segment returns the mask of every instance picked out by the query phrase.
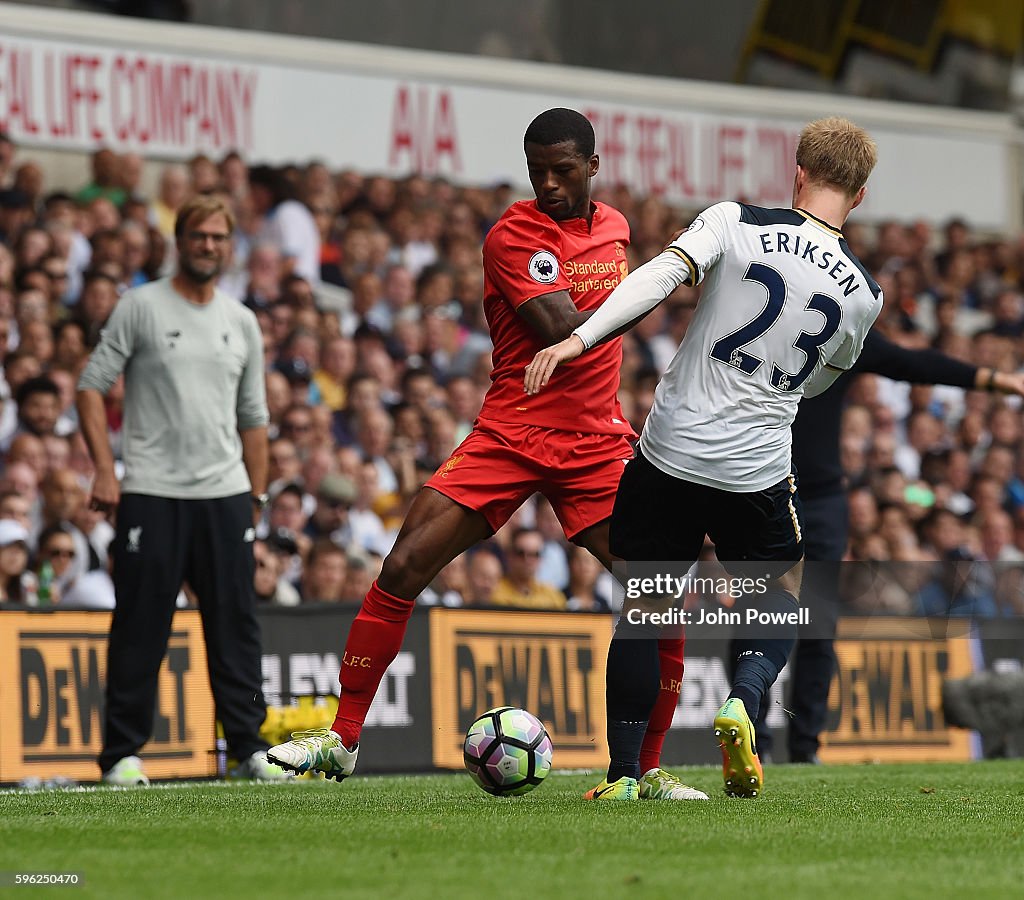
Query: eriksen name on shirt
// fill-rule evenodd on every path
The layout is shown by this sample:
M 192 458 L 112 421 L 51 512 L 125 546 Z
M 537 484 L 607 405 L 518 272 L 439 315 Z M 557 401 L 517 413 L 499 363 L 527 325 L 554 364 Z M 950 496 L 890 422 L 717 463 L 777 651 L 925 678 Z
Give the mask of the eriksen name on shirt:
M 840 278 L 843 272 L 853 265 L 849 261 L 841 257 L 831 250 L 823 250 L 820 245 L 814 243 L 798 234 L 781 231 L 773 232 L 769 231 L 758 235 L 762 249 L 765 254 L 777 253 L 788 253 L 828 273 L 843 288 L 844 296 L 850 296 L 861 286 L 855 270 L 850 272 L 844 277 Z

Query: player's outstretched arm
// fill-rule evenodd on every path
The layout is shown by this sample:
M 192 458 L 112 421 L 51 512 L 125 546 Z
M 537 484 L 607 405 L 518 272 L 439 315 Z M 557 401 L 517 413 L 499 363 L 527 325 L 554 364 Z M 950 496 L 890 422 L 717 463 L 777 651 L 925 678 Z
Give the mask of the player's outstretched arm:
M 573 334 L 566 339 L 551 347 L 546 348 L 538 352 L 531 363 L 526 367 L 524 384 L 526 393 L 533 395 L 537 394 L 542 387 L 546 386 L 558 365 L 575 359 L 581 355 L 586 348 L 581 338 Z
M 1011 395 L 1024 397 L 1024 373 L 1009 373 L 996 371 L 991 369 L 982 368 L 978 371 L 975 388 Z
M 896 381 L 905 381 L 917 384 L 938 384 L 1024 397 L 1024 373 L 1001 372 L 986 366 L 977 367 L 934 349 L 907 349 L 888 339 L 876 329 L 872 329 L 865 339 L 864 351 L 856 366 L 856 371 L 879 374 Z

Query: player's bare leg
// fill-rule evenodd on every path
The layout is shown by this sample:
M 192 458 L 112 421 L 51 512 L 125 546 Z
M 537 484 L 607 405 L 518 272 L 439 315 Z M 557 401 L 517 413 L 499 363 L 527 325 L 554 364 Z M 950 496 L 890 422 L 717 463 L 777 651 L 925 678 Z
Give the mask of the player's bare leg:
M 370 589 L 348 635 L 339 676 L 341 691 L 337 715 L 333 727 L 295 734 L 292 740 L 268 750 L 268 757 L 281 766 L 295 772 L 320 771 L 337 781 L 349 776 L 355 767 L 359 736 L 366 714 L 385 672 L 398 653 L 417 597 L 447 564 L 467 548 L 493 534 L 484 515 L 469 509 L 430 488 L 424 488 L 417 495 L 390 554 L 385 558 L 380 576 Z
M 492 535 L 493 531 L 483 515 L 460 504 L 431 488 L 423 488 L 417 495 L 403 524 L 394 547 L 384 561 L 377 582 L 382 590 L 413 603 L 443 568 L 468 548 Z

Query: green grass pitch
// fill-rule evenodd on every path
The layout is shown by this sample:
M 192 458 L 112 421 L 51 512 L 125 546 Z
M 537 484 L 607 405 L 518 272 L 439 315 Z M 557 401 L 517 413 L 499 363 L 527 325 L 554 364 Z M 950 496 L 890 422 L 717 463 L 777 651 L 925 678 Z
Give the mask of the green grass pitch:
M 962 764 L 767 768 L 765 796 L 755 801 L 725 798 L 719 772 L 708 767 L 679 770 L 686 780 L 713 795 L 709 802 L 585 803 L 579 798 L 596 776 L 553 773 L 538 790 L 520 799 L 487 797 L 464 774 L 411 777 L 352 778 L 344 784 L 304 781 L 282 785 L 195 783 L 132 789 L 95 789 L 0 793 L 0 871 L 55 870 L 83 872 L 83 886 L 24 889 L 74 897 L 177 898 L 233 897 L 456 898 L 731 898 L 928 898 L 1021 895 L 1024 872 L 1024 760 Z

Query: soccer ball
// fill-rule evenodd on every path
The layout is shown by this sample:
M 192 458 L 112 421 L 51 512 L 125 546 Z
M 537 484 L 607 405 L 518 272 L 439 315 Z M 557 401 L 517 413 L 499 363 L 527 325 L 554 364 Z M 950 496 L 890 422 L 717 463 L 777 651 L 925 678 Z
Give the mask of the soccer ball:
M 524 794 L 531 791 L 543 781 L 551 767 L 552 745 L 549 735 L 540 720 L 525 710 L 511 707 L 499 707 L 485 712 L 476 719 L 468 730 L 464 745 L 464 762 L 473 780 L 487 793 L 500 796 Z

